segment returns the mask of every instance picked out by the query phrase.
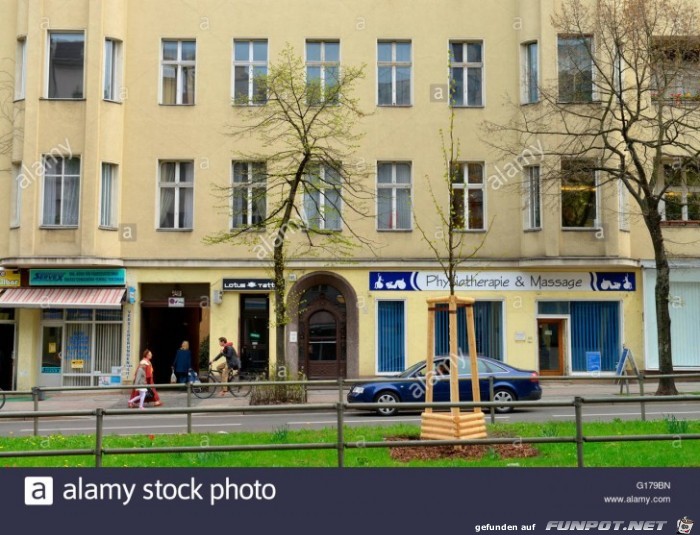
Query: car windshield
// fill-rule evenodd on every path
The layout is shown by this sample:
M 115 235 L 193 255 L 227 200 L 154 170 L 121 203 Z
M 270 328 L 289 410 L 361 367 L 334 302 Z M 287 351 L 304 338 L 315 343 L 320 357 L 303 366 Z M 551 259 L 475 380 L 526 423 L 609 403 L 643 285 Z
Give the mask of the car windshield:
M 417 363 L 407 369 L 399 375 L 399 377 L 404 378 L 410 377 L 413 376 L 416 371 L 426 366 L 425 360 L 421 362 Z

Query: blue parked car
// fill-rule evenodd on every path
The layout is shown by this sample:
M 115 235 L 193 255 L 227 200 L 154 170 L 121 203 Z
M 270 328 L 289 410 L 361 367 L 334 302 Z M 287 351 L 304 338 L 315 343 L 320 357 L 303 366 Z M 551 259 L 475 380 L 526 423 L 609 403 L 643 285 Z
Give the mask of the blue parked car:
M 435 402 L 450 402 L 449 373 L 450 359 L 446 357 L 436 357 L 434 372 L 427 375 L 426 362 L 422 361 L 412 366 L 398 376 L 402 379 L 417 379 L 413 382 L 371 382 L 355 385 L 347 396 L 348 403 L 383 403 L 424 402 L 427 380 L 434 384 L 433 397 Z M 482 402 L 489 400 L 489 375 L 494 377 L 494 401 L 509 402 L 523 400 L 537 400 L 541 398 L 542 393 L 537 372 L 519 369 L 493 359 L 484 357 L 477 357 L 481 398 Z M 471 373 L 471 365 L 468 357 L 458 357 L 460 401 L 467 402 L 472 400 Z M 385 416 L 392 416 L 398 413 L 399 407 L 377 408 L 378 414 Z M 514 410 L 509 406 L 495 407 L 497 413 L 505 413 Z

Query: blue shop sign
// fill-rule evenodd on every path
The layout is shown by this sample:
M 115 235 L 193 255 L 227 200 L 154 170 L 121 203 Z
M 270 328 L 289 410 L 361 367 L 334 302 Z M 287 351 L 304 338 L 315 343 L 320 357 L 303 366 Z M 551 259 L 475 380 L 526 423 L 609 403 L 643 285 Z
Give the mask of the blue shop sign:
M 123 267 L 113 269 L 29 269 L 29 282 L 30 286 L 49 286 L 53 287 L 60 286 L 124 286 L 126 283 L 126 271 Z

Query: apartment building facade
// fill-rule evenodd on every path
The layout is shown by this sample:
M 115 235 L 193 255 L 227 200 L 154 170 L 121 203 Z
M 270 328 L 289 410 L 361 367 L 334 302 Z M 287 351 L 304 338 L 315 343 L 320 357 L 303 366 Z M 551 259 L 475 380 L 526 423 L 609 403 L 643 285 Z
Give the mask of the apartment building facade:
M 352 230 L 371 239 L 372 246 L 360 244 L 351 258 L 290 257 L 287 272 L 291 308 L 284 341 L 290 366 L 312 377 L 390 375 L 425 357 L 428 315 L 426 298 L 446 294 L 446 277 L 419 229 L 442 232 L 430 192 L 446 200 L 448 187 L 455 188 L 466 245 L 456 291 L 476 298 L 478 352 L 544 374 L 613 373 L 624 343 L 642 368 L 656 369 L 652 323 L 654 274 L 651 247 L 640 222 L 621 217 L 619 195 L 595 184 L 579 193 L 547 192 L 539 180 L 541 145 L 525 146 L 511 161 L 494 157 L 480 127 L 484 120 L 508 122 L 511 112 L 502 102 L 507 95 L 525 105 L 537 105 L 539 84 L 562 78 L 561 50 L 581 45 L 573 38 L 558 35 L 549 22 L 556 1 L 530 0 L 411 2 L 364 0 L 328 0 L 323 10 L 315 0 L 272 1 L 68 0 L 58 3 L 29 0 L 4 0 L 0 28 L 0 53 L 11 112 L 1 124 L 0 139 L 11 139 L 0 159 L 0 261 L 0 334 L 3 357 L 1 388 L 95 384 L 129 378 L 142 350 L 152 349 L 157 381 L 167 382 L 174 353 L 184 339 L 210 356 L 217 354 L 219 335 L 234 340 L 247 366 L 266 368 L 274 361 L 275 336 L 270 254 L 274 235 L 261 230 L 252 244 L 206 245 L 205 237 L 255 222 L 267 206 L 251 195 L 257 165 L 238 156 L 260 149 L 254 140 L 229 135 L 246 111 L 241 96 L 258 106 L 256 81 L 289 43 L 305 61 L 307 76 L 323 79 L 342 65 L 366 65 L 356 96 L 367 115 L 357 127 L 364 133 L 352 163 L 367 166 L 373 217 L 358 218 Z M 675 252 L 682 262 L 673 273 L 683 319 L 700 310 L 700 263 L 689 246 Z M 459 180 L 445 184 L 440 133 L 449 123 L 451 108 L 444 93 L 454 83 L 455 136 L 460 139 Z M 670 229 L 676 243 L 694 239 L 693 214 L 683 214 L 691 224 Z M 313 214 L 328 230 L 349 231 L 328 212 Z M 700 359 L 684 348 L 679 366 L 698 367 Z M 678 347 L 694 343 L 685 328 Z M 446 340 L 437 337 L 435 352 L 446 352 Z M 569 211 L 583 198 L 587 209 Z

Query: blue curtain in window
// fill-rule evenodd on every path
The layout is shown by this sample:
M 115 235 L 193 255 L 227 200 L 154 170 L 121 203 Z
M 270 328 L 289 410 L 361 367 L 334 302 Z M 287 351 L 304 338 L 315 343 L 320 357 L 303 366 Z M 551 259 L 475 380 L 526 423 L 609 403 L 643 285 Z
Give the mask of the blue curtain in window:
M 479 356 L 487 356 L 499 360 L 503 359 L 502 342 L 502 302 L 482 302 L 475 302 L 474 308 L 477 352 Z M 435 355 L 440 356 L 449 355 L 449 315 L 446 307 L 436 310 L 435 323 Z M 460 308 L 457 315 L 458 323 L 458 354 L 468 355 L 468 341 L 466 327 L 466 308 Z
M 379 373 L 401 372 L 405 369 L 405 314 L 403 301 L 378 301 L 378 369 Z
M 572 371 L 587 371 L 586 351 L 599 351 L 601 355 L 601 371 L 614 371 L 620 355 L 621 346 L 620 341 L 620 327 L 619 302 L 570 302 L 572 349 Z

